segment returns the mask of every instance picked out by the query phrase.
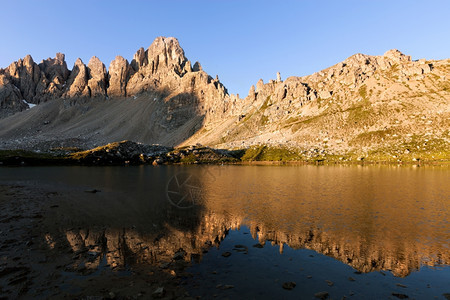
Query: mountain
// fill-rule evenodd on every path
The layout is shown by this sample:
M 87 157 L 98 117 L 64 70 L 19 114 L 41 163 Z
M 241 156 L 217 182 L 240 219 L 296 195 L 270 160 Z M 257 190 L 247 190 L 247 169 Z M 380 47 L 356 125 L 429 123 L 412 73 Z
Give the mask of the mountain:
M 435 151 L 437 155 L 448 155 L 449 146 L 450 112 L 450 60 L 434 61 L 427 61 L 423 59 L 416 61 L 396 50 L 390 50 L 382 56 L 373 56 L 357 54 L 334 66 L 305 77 L 290 77 L 283 81 L 280 77 L 265 84 L 260 80 L 250 90 L 239 116 L 216 125 L 208 132 L 201 131 L 185 143 L 197 142 L 225 147 L 246 147 L 251 145 L 266 144 L 277 146 L 287 145 L 311 152 L 325 152 L 340 153 L 357 152 L 363 156 L 375 151 L 382 155 L 395 156 L 400 153 L 386 153 L 393 149 L 404 152 Z
M 149 144 L 156 143 L 172 146 L 200 144 L 223 148 L 243 148 L 262 145 L 292 148 L 309 157 L 335 154 L 360 157 L 375 156 L 381 159 L 395 159 L 406 154 L 411 158 L 426 155 L 435 158 L 449 158 L 450 120 L 450 60 L 414 60 L 397 50 L 390 50 L 381 56 L 357 54 L 329 68 L 305 77 L 290 77 L 282 81 L 279 72 L 276 79 L 265 83 L 260 79 L 244 99 L 229 93 L 216 76 L 215 80 L 202 70 L 200 63 L 191 63 L 175 38 L 157 37 L 147 50 L 139 49 L 130 62 L 118 55 L 107 68 L 97 57 L 92 57 L 87 66 L 78 58 L 72 70 L 68 70 L 62 53 L 36 64 L 29 55 L 0 71 L 0 139 L 2 148 L 44 149 L 51 147 L 77 146 L 87 148 L 119 140 L 127 139 Z

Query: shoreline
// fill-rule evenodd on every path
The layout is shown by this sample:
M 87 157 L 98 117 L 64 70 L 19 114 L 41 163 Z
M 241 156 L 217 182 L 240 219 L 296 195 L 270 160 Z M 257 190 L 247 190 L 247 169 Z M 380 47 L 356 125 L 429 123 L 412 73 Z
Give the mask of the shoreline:
M 418 166 L 433 165 L 441 165 L 446 166 L 450 165 L 450 154 L 446 149 L 432 152 L 420 152 L 395 155 L 373 151 L 365 154 L 358 154 L 350 151 L 343 154 L 336 154 L 315 149 L 305 150 L 283 147 L 272 147 L 263 145 L 239 149 L 217 149 L 200 145 L 175 148 L 157 145 L 147 145 L 125 140 L 108 144 L 87 150 L 81 150 L 75 147 L 69 148 L 52 148 L 45 151 L 34 151 L 17 149 L 9 150 L 0 150 L 0 166 L 43 166 L 58 165 L 62 166 L 81 165 L 87 166 L 130 165 L 190 165 L 194 164 L 229 165 L 414 165 Z
M 314 165 L 318 166 L 341 165 L 363 166 L 368 165 L 410 166 L 422 167 L 427 166 L 450 166 L 450 160 L 431 160 L 416 162 L 418 161 L 406 161 L 366 160 L 362 161 L 352 160 L 340 161 L 323 159 L 318 161 L 310 160 L 299 160 L 281 161 L 265 160 L 243 161 L 235 161 L 209 160 L 205 162 L 169 162 L 155 163 L 143 162 L 139 163 L 131 162 L 128 158 L 122 162 L 106 163 L 93 163 L 83 162 L 67 157 L 60 157 L 56 156 L 52 158 L 48 157 L 42 158 L 29 156 L 16 155 L 8 157 L 0 156 L 0 167 L 54 166 L 115 166 L 162 165 L 262 165 L 268 166 L 297 165 Z
M 66 299 L 92 297 L 102 297 L 102 299 L 156 298 L 183 299 L 191 299 L 180 283 L 182 279 L 191 275 L 185 271 L 189 264 L 184 261 L 171 261 L 169 257 L 170 267 L 163 268 L 157 264 L 134 265 L 131 267 L 127 265 L 112 266 L 104 253 L 100 254 L 97 249 L 99 245 L 95 244 L 81 247 L 77 249 L 67 243 L 68 234 L 77 229 L 64 226 L 64 216 L 67 204 L 79 197 L 80 192 L 71 191 L 66 187 L 44 186 L 36 186 L 31 183 L 21 182 L 0 182 L 0 191 L 3 196 L 0 201 L 0 236 L 2 241 L 0 267 L 0 294 L 12 299 L 31 297 L 35 299 L 60 298 Z M 91 196 L 81 191 L 83 197 Z M 65 228 L 66 232 L 60 231 Z

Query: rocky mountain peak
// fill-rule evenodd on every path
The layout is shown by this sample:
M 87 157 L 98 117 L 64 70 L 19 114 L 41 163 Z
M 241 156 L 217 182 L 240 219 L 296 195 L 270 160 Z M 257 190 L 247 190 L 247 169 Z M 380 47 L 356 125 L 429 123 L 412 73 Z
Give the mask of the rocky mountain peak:
M 24 59 L 23 60 L 23 66 L 27 67 L 31 67 L 35 64 L 32 57 L 30 56 L 32 55 L 26 55 Z
M 55 57 L 42 60 L 38 66 L 30 55 L 13 63 L 7 68 L 1 70 L 8 82 L 18 88 L 20 92 L 20 97 L 32 103 L 37 103 L 60 97 L 92 97 L 105 96 L 120 97 L 133 96 L 140 93 L 165 88 L 170 90 L 178 87 L 180 78 L 188 73 L 204 71 L 198 62 L 193 66 L 187 59 L 177 39 L 172 37 L 157 37 L 146 51 L 141 47 L 135 54 L 130 64 L 123 56 L 118 56 L 110 63 L 109 73 L 103 63 L 96 56 L 92 57 L 87 66 L 79 59 L 75 62 L 72 70 L 68 70 L 64 54 L 58 52 Z M 221 90 L 220 94 L 226 94 L 226 90 L 220 83 L 218 79 L 214 80 L 206 74 L 199 74 L 198 80 L 192 79 L 190 85 L 207 84 L 213 84 L 215 88 Z
M 182 65 L 187 60 L 184 54 L 184 51 L 179 44 L 178 39 L 171 37 L 157 37 L 153 42 L 148 49 L 148 55 L 149 61 L 154 61 L 158 60 L 158 62 L 166 66 L 175 65 Z
M 87 87 L 88 75 L 88 71 L 86 66 L 80 58 L 77 58 L 69 78 L 68 78 L 66 91 L 64 95 L 65 98 L 84 97 L 91 96 Z
M 144 66 L 148 65 L 148 52 L 143 49 L 145 48 L 141 47 L 134 55 L 134 56 L 132 61 L 130 65 L 136 73 L 141 67 L 146 67 Z
M 195 72 L 202 71 L 202 67 L 200 63 L 199 62 L 195 62 L 193 67 L 193 71 Z
M 66 81 L 70 74 L 70 72 L 67 67 L 65 60 L 65 55 L 61 53 L 56 53 L 55 58 L 47 58 L 46 60 L 42 60 L 39 66 L 40 70 L 45 74 L 48 80 L 53 81 L 55 77 L 58 77 L 58 81 L 61 83 Z
M 393 60 L 396 61 L 404 61 L 406 62 L 411 61 L 411 56 L 408 56 L 396 49 L 392 49 L 385 52 L 383 56 Z
M 105 65 L 101 62 L 99 58 L 94 55 L 90 60 L 87 67 L 89 75 L 89 78 L 87 83 L 90 93 L 90 97 L 105 97 L 107 94 L 107 71 Z
M 121 56 L 116 56 L 114 60 L 110 63 L 109 70 L 109 87 L 108 94 L 111 96 L 121 97 L 126 96 L 126 86 L 130 71 L 130 67 L 128 61 Z

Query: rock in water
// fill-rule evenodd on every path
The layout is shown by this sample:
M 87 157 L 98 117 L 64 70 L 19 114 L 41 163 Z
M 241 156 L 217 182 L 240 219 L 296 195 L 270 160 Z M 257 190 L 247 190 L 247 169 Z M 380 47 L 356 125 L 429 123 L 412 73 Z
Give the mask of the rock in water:
M 227 252 L 229 251 L 222 253 L 223 258 L 224 257 L 228 257 L 231 256 L 231 252 Z
M 328 298 L 329 294 L 328 292 L 324 291 L 320 292 L 319 292 L 314 295 L 315 297 L 323 300 Z
M 398 298 L 401 299 L 408 299 L 409 297 L 408 295 L 399 293 L 392 293 L 393 296 Z
M 282 286 L 284 290 L 285 289 L 288 290 L 293 290 L 291 289 L 295 288 L 296 284 L 295 282 L 284 282 Z

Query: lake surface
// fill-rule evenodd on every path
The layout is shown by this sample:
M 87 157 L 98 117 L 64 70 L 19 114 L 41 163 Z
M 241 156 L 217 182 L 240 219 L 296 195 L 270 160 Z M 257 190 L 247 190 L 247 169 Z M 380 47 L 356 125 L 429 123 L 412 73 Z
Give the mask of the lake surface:
M 55 215 L 57 227 L 50 235 L 63 234 L 73 249 L 100 240 L 107 241 L 97 248 L 99 258 L 86 264 L 88 268 L 120 268 L 125 271 L 137 265 L 158 264 L 165 268 L 178 259 L 193 262 L 189 270 L 194 276 L 183 279 L 183 286 L 193 296 L 225 298 L 261 298 L 312 299 L 316 293 L 325 291 L 333 298 L 350 297 L 367 299 L 396 298 L 406 295 L 414 299 L 444 298 L 443 294 L 450 292 L 450 169 L 445 167 L 342 166 L 141 166 L 137 167 L 64 167 L 0 168 L 0 182 L 20 182 L 54 189 L 55 193 L 68 192 L 72 196 L 59 199 L 62 213 Z M 289 290 L 282 287 L 284 282 L 295 282 L 295 287 Z

